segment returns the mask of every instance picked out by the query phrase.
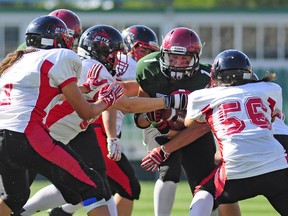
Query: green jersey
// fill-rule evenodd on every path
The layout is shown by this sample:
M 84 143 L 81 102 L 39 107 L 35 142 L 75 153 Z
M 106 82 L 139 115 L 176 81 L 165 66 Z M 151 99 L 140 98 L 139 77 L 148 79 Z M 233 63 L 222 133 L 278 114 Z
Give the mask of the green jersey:
M 191 92 L 205 88 L 209 84 L 210 80 L 210 71 L 211 65 L 205 65 L 201 64 L 195 73 L 190 77 L 179 80 L 174 80 L 170 79 L 164 75 L 161 71 L 160 66 L 160 56 L 161 56 L 160 52 L 154 52 L 144 57 L 137 62 L 136 75 L 136 79 L 139 84 L 144 91 L 151 97 L 156 97 L 157 94 L 163 94 L 168 95 L 175 91 L 179 89 L 183 89 L 188 90 Z

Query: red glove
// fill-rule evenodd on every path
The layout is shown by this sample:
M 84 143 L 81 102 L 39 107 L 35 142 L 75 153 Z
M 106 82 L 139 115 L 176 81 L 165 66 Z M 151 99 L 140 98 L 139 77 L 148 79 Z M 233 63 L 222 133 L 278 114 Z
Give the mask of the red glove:
M 154 148 L 152 151 L 149 151 L 147 156 L 145 156 L 142 160 L 141 167 L 145 169 L 146 169 L 146 171 L 152 170 L 150 171 L 154 172 L 158 169 L 159 165 L 167 159 L 170 155 L 170 153 L 165 152 L 163 146 L 162 146 Z
M 107 105 L 109 107 L 113 105 L 119 98 L 123 96 L 123 87 L 119 85 L 114 82 L 101 88 L 99 92 L 99 96 L 98 99 L 104 101 Z
M 151 126 L 155 127 L 156 128 L 163 134 L 167 134 L 169 131 L 169 126 L 167 121 L 162 119 L 162 112 L 165 110 L 157 110 L 152 112 L 142 113 L 144 114 L 144 118 L 149 122 L 150 122 Z
M 96 100 L 98 96 L 99 91 L 104 85 L 108 83 L 107 79 L 105 79 L 99 80 L 99 76 L 101 69 L 104 66 L 100 64 L 94 64 L 87 74 L 85 83 L 81 84 L 84 86 L 90 91 L 86 94 L 85 95 L 87 99 Z

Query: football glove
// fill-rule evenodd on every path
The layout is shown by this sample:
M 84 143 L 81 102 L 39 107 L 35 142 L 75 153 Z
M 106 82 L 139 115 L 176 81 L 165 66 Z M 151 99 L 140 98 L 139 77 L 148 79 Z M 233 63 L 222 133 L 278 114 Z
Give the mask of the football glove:
M 188 100 L 188 96 L 190 92 L 187 90 L 180 89 L 176 91 L 171 93 L 170 95 L 166 95 L 164 96 L 165 102 L 165 109 L 173 108 L 176 109 L 185 110 L 187 108 Z
M 114 82 L 101 88 L 99 92 L 99 96 L 98 99 L 104 101 L 107 105 L 109 107 L 113 105 L 117 100 L 123 96 L 123 87 L 119 85 Z
M 142 160 L 141 167 L 145 169 L 147 170 L 145 171 L 150 171 L 154 172 L 157 170 L 161 163 L 165 161 L 170 155 L 170 153 L 165 152 L 163 146 L 162 146 L 154 148 L 152 151 L 149 151 L 147 156 L 145 156 Z
M 107 138 L 107 145 L 108 153 L 107 157 L 115 161 L 119 161 L 121 158 L 121 148 L 119 142 L 119 138 Z

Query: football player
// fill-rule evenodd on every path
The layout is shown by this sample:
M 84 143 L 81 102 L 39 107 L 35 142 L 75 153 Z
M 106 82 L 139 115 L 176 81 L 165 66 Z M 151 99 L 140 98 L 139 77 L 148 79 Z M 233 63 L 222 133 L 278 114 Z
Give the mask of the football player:
M 261 194 L 266 197 L 273 207 L 280 215 L 286 215 L 288 211 L 288 188 L 287 184 L 288 178 L 288 172 L 287 155 L 282 145 L 273 137 L 272 122 L 281 115 L 282 103 L 282 90 L 280 86 L 272 82 L 275 78 L 275 74 L 268 73 L 265 77 L 260 80 L 254 80 L 252 68 L 249 58 L 243 52 L 236 50 L 225 50 L 216 56 L 211 71 L 211 84 L 212 88 L 200 90 L 190 94 L 185 122 L 185 126 L 191 126 L 197 122 L 200 123 L 208 124 L 212 131 L 220 146 L 220 152 L 221 162 L 215 171 L 208 176 L 205 182 L 198 187 L 192 202 L 189 216 L 200 215 L 209 216 L 214 203 L 222 204 L 230 203 L 251 198 Z
M 144 141 L 149 151 L 149 155 L 143 159 L 142 165 L 146 170 L 159 171 L 159 178 L 156 182 L 154 190 L 154 211 L 156 216 L 170 215 L 173 206 L 177 184 L 180 180 L 182 167 L 183 167 L 192 193 L 194 193 L 196 186 L 210 173 L 215 169 L 214 156 L 216 149 L 212 133 L 206 128 L 201 128 L 197 129 L 197 133 L 191 133 L 190 128 L 185 128 L 172 137 L 169 134 L 170 130 L 162 119 L 159 119 L 158 111 L 150 113 L 135 114 L 135 124 L 144 129 Z M 138 62 L 136 79 L 140 86 L 139 90 L 140 96 L 149 97 L 158 97 L 162 95 L 169 95 L 175 91 L 182 89 L 191 92 L 207 87 L 210 82 L 210 71 L 211 65 L 207 65 L 199 63 L 202 50 L 202 44 L 200 39 L 196 32 L 191 29 L 184 27 L 177 27 L 168 32 L 164 38 L 159 52 L 152 53 L 143 58 Z M 170 154 L 165 149 L 165 144 L 169 142 L 176 142 L 178 146 L 184 146 L 184 147 Z M 238 208 L 235 208 L 234 216 L 240 214 Z M 156 128 L 150 127 L 151 123 Z M 198 137 L 195 141 L 194 137 Z M 154 149 L 160 145 L 161 147 Z M 164 160 L 157 160 L 160 158 Z

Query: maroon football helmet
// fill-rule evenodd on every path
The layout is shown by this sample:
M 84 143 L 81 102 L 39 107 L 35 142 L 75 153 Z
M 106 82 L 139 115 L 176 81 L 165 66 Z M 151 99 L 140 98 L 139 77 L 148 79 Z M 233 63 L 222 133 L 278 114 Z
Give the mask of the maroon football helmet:
M 169 78 L 178 80 L 183 78 L 192 76 L 199 65 L 199 58 L 201 54 L 202 50 L 202 46 L 201 41 L 198 35 L 192 30 L 188 28 L 184 27 L 178 27 L 173 29 L 167 34 L 163 40 L 161 48 L 160 47 L 161 56 L 160 60 L 161 70 L 164 74 L 166 76 Z M 170 63 L 170 55 L 176 55 L 187 56 L 192 59 L 188 64 L 188 66 L 182 67 L 172 66 Z
M 56 17 L 62 20 L 66 25 L 67 26 L 69 35 L 74 39 L 73 42 L 73 50 L 77 52 L 77 49 L 82 32 L 82 25 L 80 20 L 78 16 L 73 12 L 69 10 L 65 9 L 59 9 L 52 11 L 49 15 Z

